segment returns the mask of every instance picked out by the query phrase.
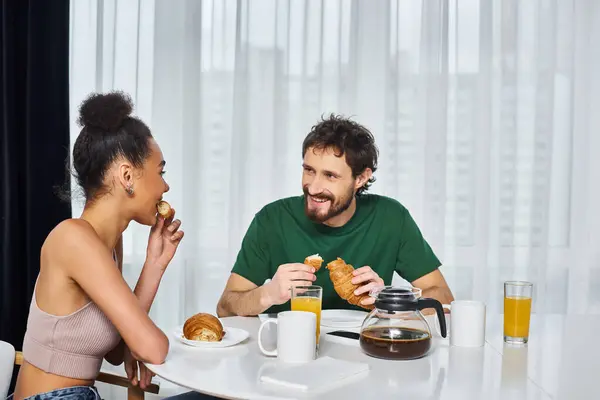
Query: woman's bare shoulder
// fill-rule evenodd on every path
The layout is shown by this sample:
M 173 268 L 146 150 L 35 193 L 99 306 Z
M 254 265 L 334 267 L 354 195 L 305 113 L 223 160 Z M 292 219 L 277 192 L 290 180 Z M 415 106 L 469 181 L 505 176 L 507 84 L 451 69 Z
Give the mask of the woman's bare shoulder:
M 80 250 L 85 249 L 97 249 L 104 246 L 96 232 L 88 222 L 82 219 L 73 218 L 60 222 L 48 235 L 42 247 L 42 255 L 59 256 L 63 256 L 70 250 L 76 249 Z

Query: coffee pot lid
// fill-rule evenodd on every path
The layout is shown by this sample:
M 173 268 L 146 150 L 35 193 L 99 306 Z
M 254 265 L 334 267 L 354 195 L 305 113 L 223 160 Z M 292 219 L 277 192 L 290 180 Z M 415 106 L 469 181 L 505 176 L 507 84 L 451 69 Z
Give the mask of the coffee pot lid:
M 413 287 L 405 286 L 396 287 L 392 286 L 383 286 L 372 290 L 369 294 L 370 296 L 375 297 L 375 307 L 381 310 L 394 311 L 415 311 L 419 309 L 418 301 L 421 296 L 421 289 Z

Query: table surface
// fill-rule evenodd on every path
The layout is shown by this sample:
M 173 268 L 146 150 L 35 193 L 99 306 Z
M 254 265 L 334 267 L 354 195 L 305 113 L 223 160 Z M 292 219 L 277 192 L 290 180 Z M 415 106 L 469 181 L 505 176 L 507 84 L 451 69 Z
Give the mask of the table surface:
M 502 315 L 487 315 L 486 342 L 484 347 L 474 349 L 450 347 L 447 339 L 435 338 L 433 351 L 424 358 L 408 361 L 392 361 L 376 359 L 365 355 L 357 344 L 341 344 L 331 340 L 324 333 L 331 330 L 323 327 L 319 355 L 346 360 L 364 362 L 370 365 L 369 373 L 352 380 L 339 387 L 320 393 L 306 393 L 277 388 L 260 382 L 260 375 L 283 364 L 275 358 L 263 356 L 258 347 L 257 334 L 261 321 L 258 317 L 233 317 L 221 319 L 226 326 L 242 328 L 250 332 L 250 337 L 238 345 L 220 349 L 201 349 L 187 346 L 170 336 L 171 348 L 164 365 L 147 365 L 155 374 L 168 381 L 199 392 L 230 399 L 268 399 L 341 398 L 348 399 L 381 398 L 434 399 L 540 399 L 591 399 L 597 394 L 596 384 L 600 374 L 600 341 L 596 339 L 600 326 L 600 315 L 536 315 L 532 317 L 530 340 L 528 346 L 512 346 L 504 344 L 502 336 Z M 274 346 L 276 327 L 270 324 L 264 344 Z

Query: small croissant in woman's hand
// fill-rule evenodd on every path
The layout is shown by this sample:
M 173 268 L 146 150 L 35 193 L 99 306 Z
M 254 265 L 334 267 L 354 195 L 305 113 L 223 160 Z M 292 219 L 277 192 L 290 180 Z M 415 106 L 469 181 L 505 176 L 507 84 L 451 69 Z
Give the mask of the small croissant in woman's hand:
M 146 263 L 162 270 L 166 269 L 169 263 L 175 254 L 176 250 L 184 235 L 183 231 L 179 229 L 181 225 L 181 220 L 174 219 L 175 212 L 174 208 L 170 218 L 166 220 L 158 213 L 155 225 L 151 227 L 148 243 Z

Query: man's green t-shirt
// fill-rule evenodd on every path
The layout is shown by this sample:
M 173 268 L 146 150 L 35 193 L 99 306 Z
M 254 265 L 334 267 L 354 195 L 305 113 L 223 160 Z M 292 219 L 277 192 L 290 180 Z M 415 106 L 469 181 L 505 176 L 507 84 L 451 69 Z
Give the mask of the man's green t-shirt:
M 267 205 L 256 214 L 247 231 L 232 271 L 260 286 L 273 277 L 280 265 L 288 263 L 302 263 L 307 256 L 318 253 L 324 260 L 321 269 L 316 272 L 316 281 L 312 284 L 324 287 L 322 309 L 364 309 L 350 304 L 338 296 L 333 287 L 326 264 L 339 257 L 355 268 L 370 266 L 383 280 L 386 285 L 391 285 L 394 270 L 409 283 L 437 269 L 441 264 L 424 238 L 407 209 L 394 199 L 374 194 L 361 194 L 357 199 L 355 215 L 343 226 L 335 228 L 311 221 L 304 212 L 304 196 L 285 198 Z M 272 307 L 264 312 L 274 313 L 291 309 L 289 301 L 284 304 Z

